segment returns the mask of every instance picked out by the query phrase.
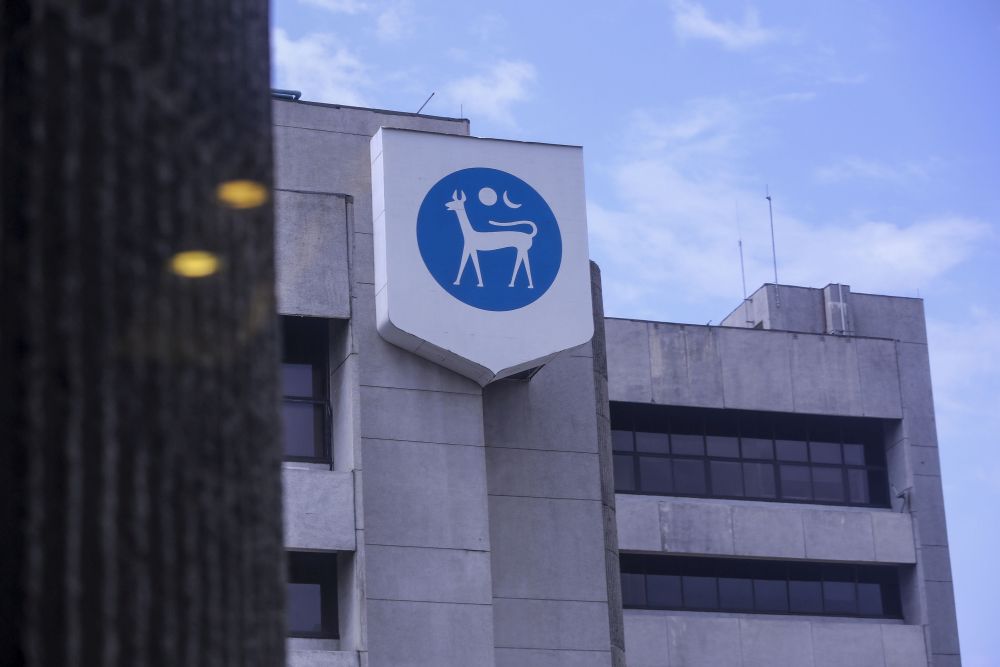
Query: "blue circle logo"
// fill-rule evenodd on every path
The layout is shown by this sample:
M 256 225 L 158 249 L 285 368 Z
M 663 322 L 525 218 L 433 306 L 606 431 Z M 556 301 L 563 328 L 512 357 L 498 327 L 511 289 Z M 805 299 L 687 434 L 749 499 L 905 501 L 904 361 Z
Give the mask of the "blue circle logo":
M 463 303 L 482 310 L 507 311 L 521 308 L 535 301 L 549 289 L 559 272 L 562 253 L 562 242 L 557 220 L 545 200 L 528 184 L 510 173 L 490 168 L 470 168 L 454 172 L 441 179 L 427 193 L 420 207 L 417 220 L 417 241 L 424 264 L 440 286 Z

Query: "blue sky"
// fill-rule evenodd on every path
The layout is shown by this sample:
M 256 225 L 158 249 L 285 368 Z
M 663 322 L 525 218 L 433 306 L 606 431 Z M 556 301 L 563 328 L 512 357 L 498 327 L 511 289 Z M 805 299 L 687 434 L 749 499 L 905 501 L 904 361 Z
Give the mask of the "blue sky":
M 849 283 L 854 290 L 925 298 L 963 656 L 968 667 L 995 665 L 1000 648 L 994 613 L 1000 579 L 990 557 L 1000 550 L 1000 355 L 1000 86 L 1000 2 L 805 2 L 791 1 L 704 3 L 687 0 L 601 2 L 352 0 L 272 0 L 274 85 L 302 90 L 306 100 L 414 111 L 435 91 L 424 113 L 469 117 L 475 135 L 584 145 L 592 256 L 602 265 L 607 314 L 694 323 L 717 322 L 742 299 L 737 239 L 743 235 L 749 289 L 772 279 L 765 185 L 774 197 L 779 281 L 820 287 L 830 282 Z

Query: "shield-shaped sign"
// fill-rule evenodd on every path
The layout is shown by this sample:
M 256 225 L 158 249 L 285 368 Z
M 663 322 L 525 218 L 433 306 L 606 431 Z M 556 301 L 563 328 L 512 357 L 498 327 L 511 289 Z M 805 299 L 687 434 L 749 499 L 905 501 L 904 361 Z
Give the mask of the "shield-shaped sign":
M 506 141 L 383 128 L 371 140 L 377 325 L 380 335 L 390 342 L 478 381 L 481 385 L 540 365 L 558 353 L 591 340 L 593 328 L 582 155 L 580 147 Z

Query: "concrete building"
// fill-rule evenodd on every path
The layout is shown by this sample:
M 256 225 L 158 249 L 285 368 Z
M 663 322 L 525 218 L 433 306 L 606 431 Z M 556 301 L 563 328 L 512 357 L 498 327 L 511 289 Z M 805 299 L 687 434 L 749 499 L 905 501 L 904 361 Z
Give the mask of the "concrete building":
M 274 101 L 278 293 L 285 334 L 285 525 L 289 564 L 289 664 L 297 666 L 564 667 L 795 666 L 856 665 L 949 667 L 960 664 L 922 304 L 921 300 L 854 293 L 844 284 L 818 289 L 765 285 L 716 327 L 603 318 L 599 270 L 592 266 L 595 336 L 538 368 L 484 386 L 384 341 L 376 331 L 370 138 L 383 126 L 467 136 L 469 121 L 290 101 Z

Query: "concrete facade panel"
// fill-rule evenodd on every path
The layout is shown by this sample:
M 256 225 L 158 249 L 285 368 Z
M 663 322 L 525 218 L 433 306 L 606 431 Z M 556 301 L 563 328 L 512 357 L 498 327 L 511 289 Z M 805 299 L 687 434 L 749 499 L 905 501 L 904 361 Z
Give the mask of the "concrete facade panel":
M 619 550 L 623 552 L 658 552 L 662 550 L 662 543 L 659 506 L 660 501 L 657 497 L 627 494 L 615 494 L 615 509 Z
M 661 404 L 698 406 L 703 407 L 723 407 L 722 374 L 713 328 L 663 323 L 651 323 L 648 328 L 650 355 L 650 368 L 653 402 Z
M 886 511 L 871 513 L 872 528 L 874 537 L 875 559 L 880 562 L 886 562 L 910 564 L 916 562 L 916 554 L 914 548 L 914 537 L 911 517 L 907 514 Z
M 813 663 L 816 667 L 884 667 L 884 654 L 881 629 L 880 625 L 855 623 L 812 623 Z
M 828 510 L 805 510 L 802 514 L 805 538 L 806 557 L 812 559 L 858 561 L 875 561 L 875 549 L 871 515 L 866 512 L 859 512 Z
M 685 326 L 684 331 L 685 350 L 687 365 L 687 388 L 691 405 L 718 408 L 724 407 L 722 370 L 716 340 L 716 328 L 695 326 Z
M 739 623 L 740 640 L 742 649 L 743 667 L 814 667 L 811 623 L 803 621 L 783 621 L 740 618 Z
M 734 541 L 731 508 L 727 505 L 703 503 L 689 503 L 670 500 L 663 500 L 659 506 L 663 551 L 677 553 L 729 555 L 734 554 Z
M 487 518 L 485 459 L 482 448 L 412 442 L 365 440 L 364 502 L 366 541 L 370 544 L 488 550 L 490 545 Z
M 669 617 L 667 623 L 668 646 L 671 666 L 698 667 L 716 667 L 720 665 L 740 665 L 742 660 L 742 650 L 740 636 L 740 621 L 735 618 L 715 618 L 699 615 L 678 615 Z
M 887 340 L 854 338 L 858 365 L 858 372 L 861 391 L 862 410 L 860 414 L 866 416 L 896 419 L 903 417 L 899 389 L 899 375 L 894 342 Z
M 667 629 L 668 616 L 655 612 L 646 612 L 634 610 L 626 610 L 624 614 L 625 634 L 625 651 L 628 667 L 668 667 L 670 663 Z
M 489 522 L 492 553 L 493 593 L 497 597 L 568 600 L 607 602 L 607 589 L 605 579 L 594 574 L 605 572 L 601 505 L 599 501 L 549 499 L 491 496 L 489 500 Z
M 493 603 L 494 615 L 494 638 L 497 648 L 519 648 L 606 651 L 609 647 L 610 639 L 606 604 L 598 602 L 586 602 L 555 600 L 539 600 L 496 598 Z
M 903 407 L 903 434 L 912 445 L 936 447 L 938 443 L 928 354 L 926 345 L 906 343 L 897 343 L 897 357 L 899 366 L 901 399 Z
M 276 293 L 279 313 L 331 318 L 350 318 L 350 303 L 347 214 L 349 202 L 345 195 L 309 194 L 277 190 L 274 194 L 276 225 Z
M 490 604 L 492 599 L 490 584 L 490 552 L 455 549 L 386 546 L 370 544 L 366 547 L 367 593 L 368 599 L 424 601 Z
M 561 650 L 527 649 L 498 648 L 496 650 L 496 667 L 606 667 L 611 664 L 611 655 L 609 651 L 583 651 Z
M 600 486 L 593 483 L 600 478 L 598 454 L 505 448 L 496 448 L 491 446 L 486 449 L 488 485 L 490 495 L 498 495 L 601 500 Z
M 368 662 L 371 667 L 468 667 L 472 665 L 487 667 L 494 666 L 491 606 L 485 605 L 400 601 L 368 600 Z
M 613 400 L 646 403 L 652 403 L 652 396 L 648 323 L 640 321 L 608 318 L 605 322 L 606 334 L 609 394 Z
M 297 469 L 286 466 L 282 473 L 284 490 L 284 544 L 291 549 L 342 551 L 354 551 L 356 542 L 354 519 L 354 494 L 353 475 L 349 472 L 309 469 Z
M 793 412 L 795 408 L 791 372 L 791 346 L 793 334 L 770 331 L 745 330 L 732 328 L 717 328 L 716 334 L 722 367 L 724 401 L 725 407 L 754 410 Z
M 880 625 L 884 653 L 885 667 L 922 667 L 927 664 L 927 656 L 925 647 L 924 636 L 921 626 L 911 625 L 887 625 Z
M 336 651 L 289 649 L 287 663 L 288 667 L 358 667 L 359 663 L 357 651 Z
M 651 384 L 652 402 L 662 404 L 690 404 L 691 400 L 689 388 L 688 362 L 685 341 L 684 326 L 664 323 L 649 323 L 646 328 L 649 339 L 649 373 Z
M 805 558 L 805 538 L 801 512 L 792 507 L 782 507 L 778 508 L 740 505 L 734 504 L 732 508 L 732 514 L 734 538 L 734 553 L 741 556 L 752 556 L 782 558 Z
M 433 443 L 482 446 L 484 442 L 482 416 L 482 399 L 478 395 L 381 387 L 361 386 L 361 401 L 362 437 L 375 439 L 419 441 Z
M 796 412 L 836 415 L 863 414 L 863 407 L 856 349 L 852 338 L 839 336 L 793 335 L 791 342 L 791 365 L 794 407 Z
M 853 312 L 855 335 L 861 336 L 892 339 L 923 344 L 927 343 L 923 303 L 920 299 L 874 295 L 852 292 L 850 298 L 850 307 Z
M 927 605 L 928 635 L 930 640 L 930 651 L 935 654 L 959 654 L 959 639 L 957 631 L 957 617 L 952 582 L 922 581 Z
M 526 449 L 597 452 L 597 424 L 595 416 L 595 395 L 592 358 L 561 354 L 541 368 L 529 381 L 507 380 L 488 385 L 484 390 L 484 405 L 482 419 L 492 447 L 510 447 Z
M 940 478 L 926 475 L 918 475 L 913 477 L 913 487 L 909 493 L 910 503 L 914 520 L 918 546 L 948 546 L 948 538 L 942 487 Z

